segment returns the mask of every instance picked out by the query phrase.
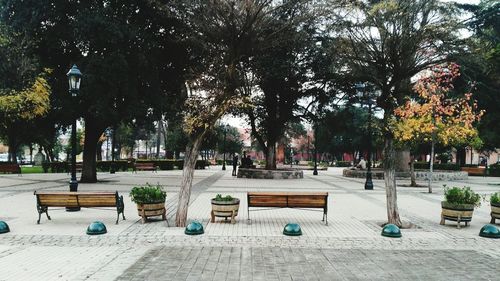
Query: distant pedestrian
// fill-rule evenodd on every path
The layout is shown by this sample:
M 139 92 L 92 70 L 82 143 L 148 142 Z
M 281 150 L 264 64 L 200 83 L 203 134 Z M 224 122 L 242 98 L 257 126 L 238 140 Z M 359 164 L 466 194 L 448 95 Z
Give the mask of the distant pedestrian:
M 238 162 L 238 156 L 236 153 L 233 158 L 233 167 L 232 176 L 237 176 L 237 171 L 236 173 Z

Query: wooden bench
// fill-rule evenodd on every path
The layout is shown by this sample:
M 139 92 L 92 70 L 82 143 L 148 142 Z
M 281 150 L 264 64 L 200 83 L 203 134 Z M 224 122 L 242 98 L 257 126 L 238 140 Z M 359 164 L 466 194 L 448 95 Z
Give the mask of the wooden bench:
M 485 176 L 485 167 L 461 167 L 461 170 L 467 172 L 469 176 Z
M 137 172 L 137 170 L 143 170 L 157 172 L 157 168 L 154 163 L 149 162 L 141 163 L 136 162 L 134 166 L 133 172 Z
M 119 196 L 117 192 L 84 192 L 42 191 L 39 192 L 35 191 L 34 194 L 37 200 L 37 208 L 39 216 L 37 224 L 40 224 L 41 215 L 45 213 L 48 219 L 52 220 L 48 214 L 48 207 L 67 207 L 72 208 L 83 207 L 87 208 L 108 207 L 116 207 L 117 213 L 117 217 L 116 224 L 118 224 L 120 214 L 122 214 L 123 221 L 125 220 L 124 213 L 124 207 L 123 196 Z
M 16 173 L 20 175 L 21 173 L 21 167 L 17 164 L 0 164 L 0 172 L 7 173 Z
M 247 198 L 248 206 L 247 210 L 248 214 L 248 220 L 250 220 L 249 211 L 250 213 L 250 207 L 257 207 L 262 208 L 266 207 L 271 208 L 291 208 L 314 209 L 323 209 L 323 220 L 328 225 L 327 215 L 328 205 L 328 192 L 247 192 Z

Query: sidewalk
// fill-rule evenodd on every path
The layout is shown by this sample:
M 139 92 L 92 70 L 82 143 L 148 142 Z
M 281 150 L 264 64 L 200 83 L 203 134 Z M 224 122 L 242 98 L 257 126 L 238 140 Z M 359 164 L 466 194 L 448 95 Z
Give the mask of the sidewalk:
M 185 236 L 182 228 L 173 227 L 181 171 L 98 174 L 99 182 L 95 184 L 79 184 L 79 191 L 99 190 L 116 191 L 124 195 L 126 220 L 115 226 L 116 212 L 88 209 L 69 214 L 63 210 L 49 210 L 52 220 L 43 217 L 40 225 L 36 224 L 37 214 L 34 190 L 67 190 L 68 174 L 54 174 L 0 175 L 0 218 L 9 224 L 11 233 L 0 235 L 0 280 L 147 280 L 283 280 L 384 279 L 393 278 L 415 280 L 418 272 L 421 279 L 442 280 L 453 277 L 458 280 L 495 279 L 495 274 L 499 274 L 500 241 L 478 237 L 479 229 L 489 221 L 489 204 L 485 203 L 476 210 L 470 227 L 458 229 L 450 222 L 443 226 L 439 225 L 443 189 L 442 184 L 462 186 L 466 185 L 481 193 L 488 194 L 500 190 L 499 178 L 470 177 L 468 181 L 458 182 L 434 183 L 434 194 L 428 194 L 426 188 L 398 187 L 398 202 L 403 220 L 416 224 L 419 228 L 404 230 L 402 239 L 382 238 L 380 224 L 386 221 L 384 181 L 374 180 L 375 190 L 364 191 L 364 180 L 341 177 L 341 169 L 330 169 L 312 177 L 312 171 L 305 171 L 305 178 L 300 180 L 268 180 L 236 179 L 230 172 L 211 167 L 211 169 L 196 171 L 188 218 L 201 221 L 205 227 L 205 235 Z M 321 212 L 287 209 L 251 212 L 251 224 L 247 223 L 246 191 L 329 191 L 329 226 L 323 224 Z M 132 186 L 147 183 L 162 184 L 167 189 L 167 210 L 170 227 L 163 221 L 141 224 L 135 207 L 127 195 Z M 222 222 L 209 223 L 211 200 L 218 192 L 240 198 L 240 211 L 235 225 Z M 108 233 L 100 236 L 85 235 L 86 226 L 96 219 L 106 223 Z M 283 226 L 289 222 L 299 222 L 303 231 L 303 237 L 287 237 L 282 235 Z M 462 262 L 463 257 L 467 257 L 467 265 Z

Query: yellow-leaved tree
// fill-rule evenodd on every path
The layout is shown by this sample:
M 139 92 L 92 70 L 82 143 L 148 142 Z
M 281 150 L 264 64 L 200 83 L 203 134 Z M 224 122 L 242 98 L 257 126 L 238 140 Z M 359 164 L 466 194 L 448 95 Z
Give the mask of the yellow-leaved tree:
M 428 75 L 419 79 L 414 86 L 414 90 L 418 95 L 417 99 L 407 101 L 405 104 L 395 109 L 396 120 L 392 123 L 395 139 L 399 142 L 410 146 L 416 143 L 431 143 L 430 172 L 428 176 L 429 186 L 429 193 L 432 193 L 431 183 L 433 174 L 434 150 L 435 144 L 451 145 L 470 144 L 478 146 L 480 142 L 475 124 L 479 121 L 484 112 L 478 110 L 476 101 L 472 99 L 472 93 L 466 93 L 459 97 L 450 97 L 453 87 L 453 80 L 460 75 L 458 64 L 451 63 L 443 65 L 437 65 L 433 67 Z
M 21 143 L 19 136 L 23 132 L 19 130 L 25 123 L 46 115 L 50 107 L 50 97 L 51 89 L 45 77 L 50 71 L 46 70 L 45 72 L 36 77 L 31 85 L 25 88 L 20 90 L 4 89 L 0 89 L 0 136 L 5 139 L 9 146 L 10 160 L 16 162 L 15 152 Z

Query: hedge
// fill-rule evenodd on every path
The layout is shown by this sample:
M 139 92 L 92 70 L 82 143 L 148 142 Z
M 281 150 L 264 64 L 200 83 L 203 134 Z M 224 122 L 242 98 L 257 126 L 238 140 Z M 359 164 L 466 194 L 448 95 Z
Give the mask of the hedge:
M 337 167 L 350 167 L 352 166 L 351 161 L 336 161 L 334 166 Z
M 462 169 L 461 168 L 459 164 L 451 163 L 434 163 L 433 168 L 435 170 L 442 170 L 455 171 L 459 171 Z M 414 169 L 419 169 L 428 170 L 430 167 L 430 163 L 426 162 L 418 162 L 414 163 Z
M 183 169 L 184 160 L 174 160 L 168 159 L 166 160 L 137 160 L 137 162 L 144 163 L 152 163 L 156 166 L 161 170 L 172 170 L 176 167 L 178 169 Z M 45 173 L 49 172 L 54 173 L 68 173 L 70 170 L 70 165 L 66 162 L 46 162 L 41 165 Z M 132 164 L 126 160 L 115 160 L 115 171 L 128 171 L 129 168 L 132 168 Z M 106 172 L 110 171 L 112 161 L 97 161 L 96 166 L 97 170 L 102 172 Z M 197 160 L 196 164 L 195 169 L 204 169 L 209 166 L 209 162 L 205 160 Z
M 500 177 L 500 163 L 495 163 L 497 164 L 493 164 L 488 167 L 489 176 L 491 176 Z

